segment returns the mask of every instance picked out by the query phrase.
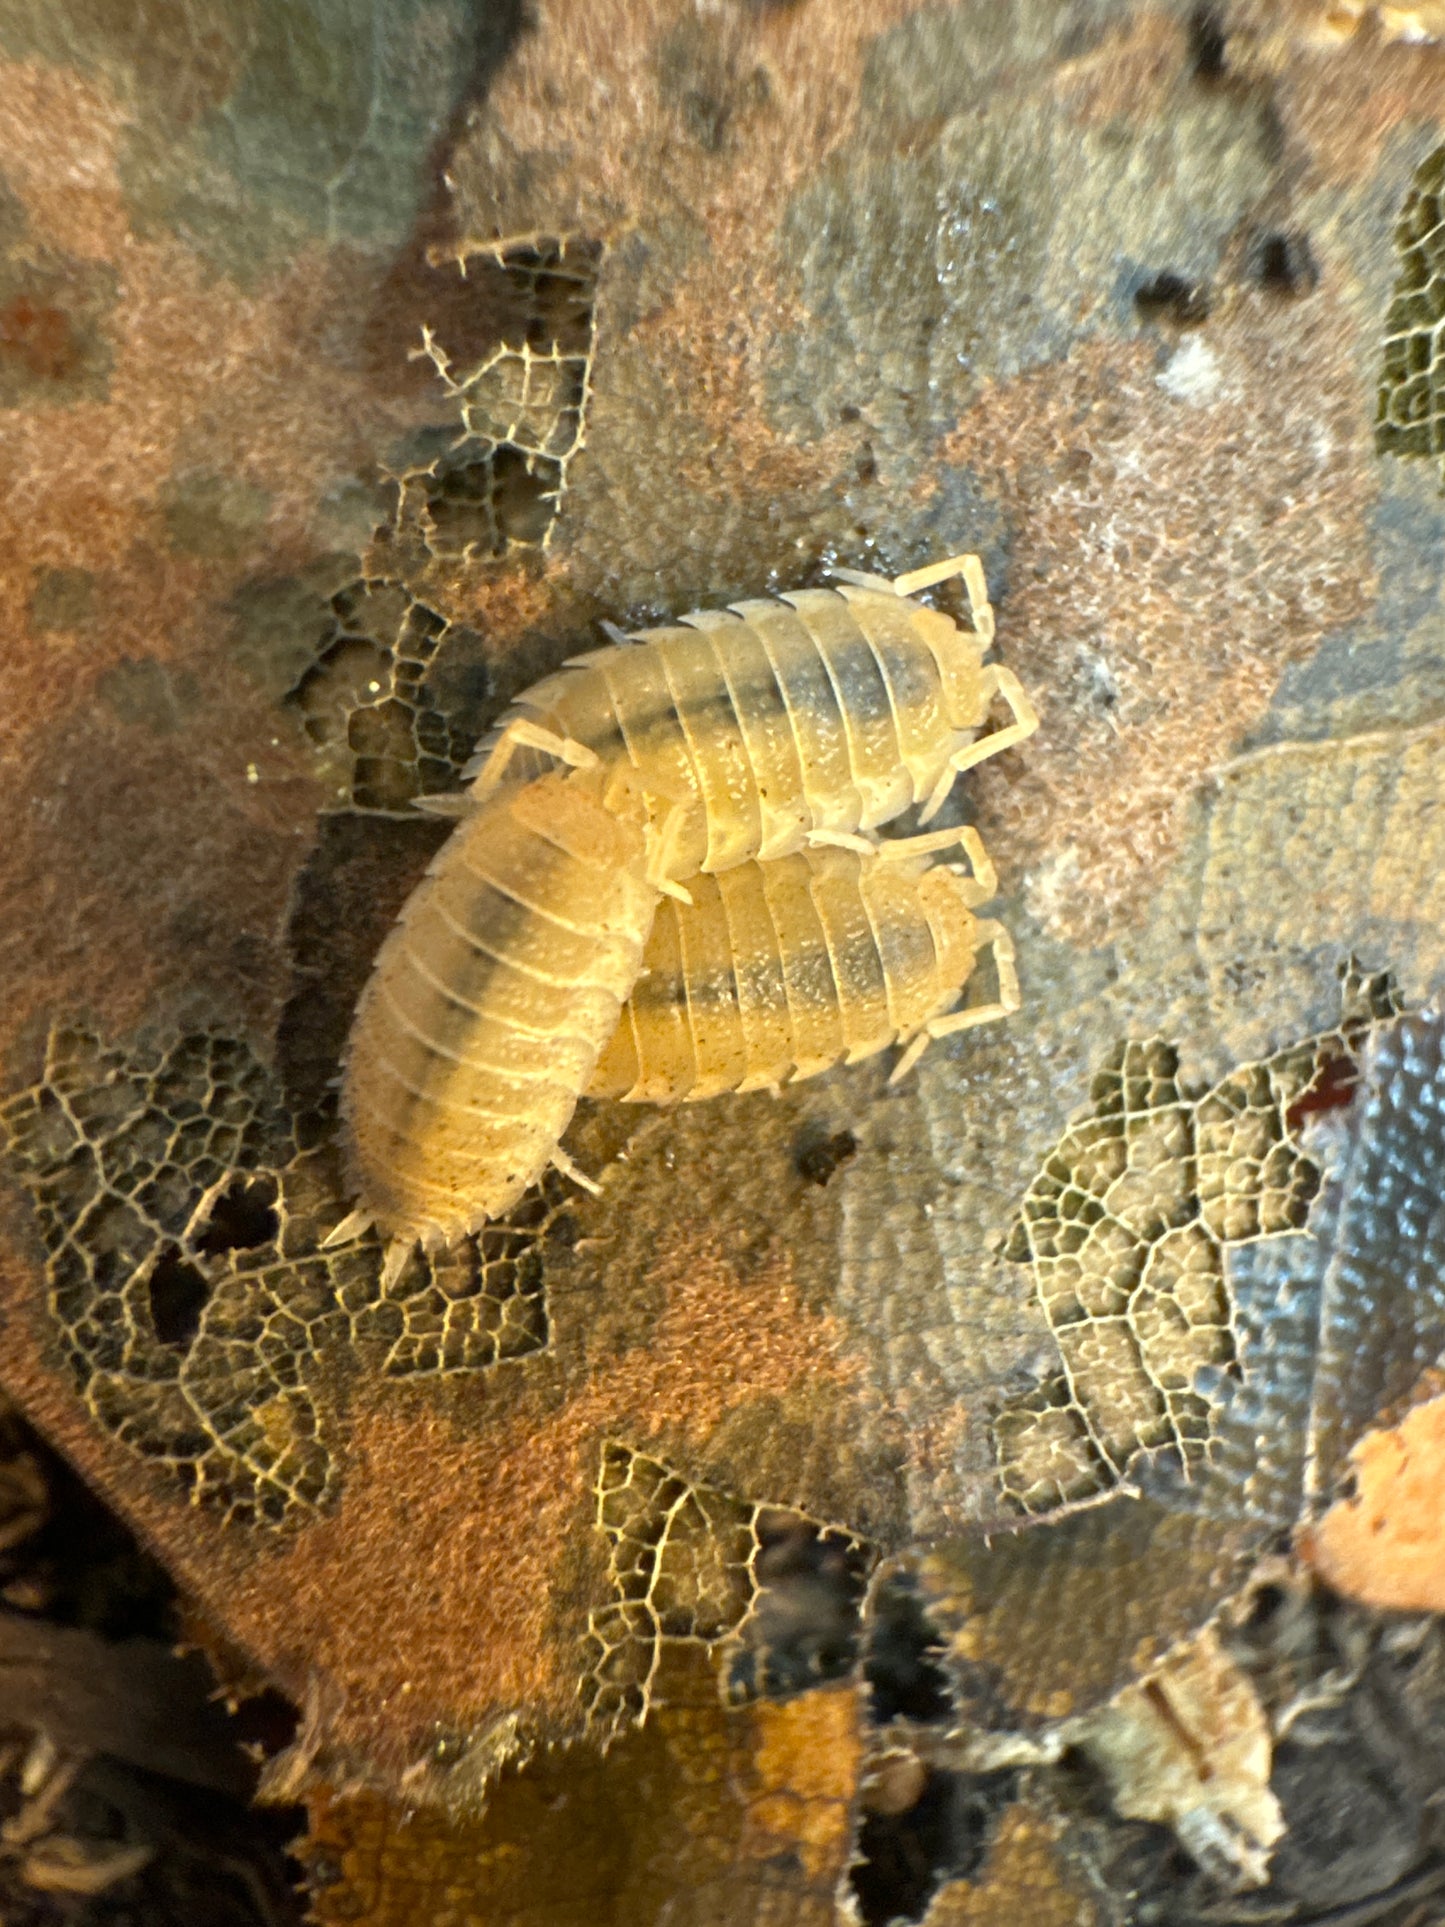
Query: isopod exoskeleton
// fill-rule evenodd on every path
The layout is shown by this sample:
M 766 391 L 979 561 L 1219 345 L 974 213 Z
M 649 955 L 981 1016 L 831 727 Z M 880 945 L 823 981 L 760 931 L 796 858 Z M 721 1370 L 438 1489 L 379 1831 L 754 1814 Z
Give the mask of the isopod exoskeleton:
M 1012 941 L 1001 925 L 972 915 L 996 890 L 996 877 L 975 831 L 965 829 L 882 843 L 875 854 L 822 846 L 764 863 L 752 862 L 690 880 L 691 906 L 669 899 L 660 907 L 633 992 L 589 1086 L 589 1095 L 665 1103 L 780 1085 L 866 1058 L 900 1041 L 908 1045 L 892 1075 L 895 1080 L 911 1067 L 930 1040 L 1006 1015 L 1020 1006 Z M 982 948 L 991 948 L 998 989 L 994 1002 L 953 1010 Z M 951 844 L 966 848 L 972 871 L 927 861 L 931 852 Z
M 993 617 L 979 558 L 963 555 L 890 581 L 839 570 L 840 586 L 736 603 L 727 611 L 699 612 L 574 659 L 521 694 L 472 764 L 479 796 L 515 777 L 528 777 L 558 752 L 608 771 L 629 769 L 660 815 L 675 811 L 665 873 L 676 880 L 790 854 L 807 844 L 854 839 L 921 802 L 924 822 L 940 807 L 957 774 L 1033 732 L 1038 719 L 1013 673 L 981 661 L 993 638 Z M 947 615 L 911 600 L 912 592 L 962 574 L 973 611 L 974 631 L 961 630 Z M 1006 726 L 980 734 L 999 699 L 1013 716 Z
M 341 1108 L 348 1168 L 360 1200 L 328 1242 L 342 1242 L 373 1222 L 389 1245 L 385 1276 L 393 1278 L 418 1240 L 430 1249 L 452 1241 L 503 1213 L 552 1161 L 577 1175 L 558 1145 L 637 975 L 660 893 L 649 879 L 647 836 L 632 812 L 615 812 L 575 778 L 555 773 L 467 808 L 383 944 L 356 1012 L 344 1066 Z

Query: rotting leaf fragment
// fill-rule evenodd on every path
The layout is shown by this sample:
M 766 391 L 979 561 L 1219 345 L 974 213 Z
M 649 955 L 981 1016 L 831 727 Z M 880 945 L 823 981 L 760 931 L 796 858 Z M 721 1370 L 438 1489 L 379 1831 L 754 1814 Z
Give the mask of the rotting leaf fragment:
M 281 1524 L 336 1498 L 337 1472 L 313 1382 L 326 1355 L 354 1351 L 386 1378 L 479 1371 L 546 1346 L 547 1323 L 538 1248 L 566 1216 L 559 1179 L 531 1194 L 513 1216 L 431 1260 L 417 1258 L 387 1292 L 379 1288 L 380 1252 L 373 1244 L 323 1252 L 320 1237 L 342 1214 L 338 1169 L 328 1148 L 300 1151 L 271 1077 L 243 1045 L 214 1035 L 183 1038 L 167 1048 L 114 1049 L 79 1029 L 57 1028 L 50 1040 L 44 1079 L 0 1109 L 8 1158 L 33 1197 L 45 1247 L 50 1306 L 75 1382 L 99 1423 L 235 1523 Z
M 1439 346 L 1445 318 L 1445 148 L 1442 144 L 1421 163 L 1397 222 L 1395 239 L 1400 265 L 1395 292 L 1386 320 L 1376 423 L 1376 446 L 1383 453 L 1436 457 L 1440 461 L 1442 484 L 1445 488 L 1445 355 Z

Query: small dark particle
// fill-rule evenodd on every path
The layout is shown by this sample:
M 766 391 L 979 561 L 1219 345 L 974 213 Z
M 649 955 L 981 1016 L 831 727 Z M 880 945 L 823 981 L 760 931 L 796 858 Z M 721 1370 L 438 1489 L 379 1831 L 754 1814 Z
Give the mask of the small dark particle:
M 1248 270 L 1251 278 L 1266 291 L 1282 297 L 1292 297 L 1311 292 L 1318 283 L 1319 273 L 1306 237 L 1298 232 L 1270 231 L 1257 238 L 1250 252 Z
M 546 1243 L 559 1249 L 570 1250 L 576 1246 L 580 1235 L 580 1227 L 577 1219 L 569 1213 L 563 1212 L 555 1218 L 546 1228 L 543 1235 Z
M 1194 8 L 1189 18 L 1187 39 L 1190 70 L 1195 77 L 1204 80 L 1218 80 L 1225 74 L 1227 62 L 1227 37 L 1222 8 L 1202 3 Z
M 1359 1066 L 1351 1055 L 1341 1052 L 1326 1058 L 1311 1084 L 1286 1111 L 1285 1122 L 1290 1132 L 1297 1132 L 1307 1116 L 1344 1109 L 1351 1104 L 1358 1086 Z
M 730 104 L 699 89 L 691 89 L 684 95 L 681 109 L 683 122 L 690 137 L 707 153 L 718 153 L 722 148 L 730 115 Z
M 853 1157 L 857 1149 L 857 1140 L 851 1132 L 843 1130 L 824 1140 L 814 1140 L 805 1144 L 799 1149 L 796 1160 L 798 1172 L 807 1181 L 823 1187 L 827 1184 L 839 1166 Z
M 1206 320 L 1210 312 L 1208 289 L 1166 269 L 1140 284 L 1134 295 L 1135 308 L 1145 320 L 1169 320 L 1179 326 L 1198 326 Z

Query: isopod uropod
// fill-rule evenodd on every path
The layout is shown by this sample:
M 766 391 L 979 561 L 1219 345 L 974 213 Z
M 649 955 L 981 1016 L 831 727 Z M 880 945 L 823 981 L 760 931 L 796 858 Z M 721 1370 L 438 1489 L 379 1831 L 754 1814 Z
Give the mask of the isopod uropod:
M 750 862 L 689 882 L 693 903 L 664 902 L 653 926 L 640 975 L 589 1087 L 589 1095 L 665 1103 L 780 1085 L 866 1058 L 901 1040 L 908 1046 L 891 1076 L 896 1082 L 934 1039 L 1010 1013 L 1020 1005 L 1012 941 L 1000 923 L 976 920 L 972 912 L 996 892 L 995 874 L 976 832 L 966 828 L 882 843 L 875 855 L 823 846 L 764 863 Z M 981 949 L 991 948 L 998 988 L 995 1001 L 952 1012 Z M 961 843 L 972 868 L 927 863 L 930 852 Z
M 958 556 L 892 581 L 840 570 L 840 587 L 736 603 L 729 611 L 699 612 L 574 659 L 521 694 L 473 761 L 477 795 L 535 773 L 552 756 L 610 771 L 630 767 L 657 812 L 674 811 L 665 870 L 677 882 L 754 859 L 770 861 L 815 842 L 863 843 L 860 836 L 920 802 L 924 822 L 940 808 L 957 774 L 1032 733 L 1038 720 L 1017 678 L 1002 666 L 981 663 L 993 639 L 993 615 L 979 558 Z M 913 592 L 959 574 L 965 579 L 975 630 L 962 631 L 948 616 L 910 600 Z M 1013 715 L 1008 725 L 980 735 L 996 699 Z
M 388 934 L 358 1007 L 346 1053 L 341 1109 L 349 1173 L 360 1200 L 327 1241 L 340 1244 L 373 1223 L 389 1244 L 384 1278 L 395 1278 L 418 1239 L 429 1249 L 451 1242 L 504 1212 L 552 1161 L 580 1178 L 558 1144 L 636 978 L 660 894 L 649 878 L 647 838 L 634 813 L 617 813 L 569 776 L 555 772 L 468 809 Z

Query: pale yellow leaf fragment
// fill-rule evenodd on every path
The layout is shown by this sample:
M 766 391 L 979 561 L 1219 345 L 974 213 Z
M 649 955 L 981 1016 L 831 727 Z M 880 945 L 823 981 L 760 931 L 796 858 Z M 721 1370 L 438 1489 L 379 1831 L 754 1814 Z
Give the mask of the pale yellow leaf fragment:
M 1160 1668 L 1141 1684 L 1125 1688 L 1099 1712 L 1079 1722 L 1071 1736 L 1105 1773 L 1119 1815 L 1168 1824 L 1199 1864 L 1236 1886 L 1265 1884 L 1270 1850 L 1284 1830 L 1283 1815 L 1270 1787 L 1272 1739 L 1268 1721 L 1248 1677 L 1226 1653 L 1212 1627 L 1174 1649 Z

